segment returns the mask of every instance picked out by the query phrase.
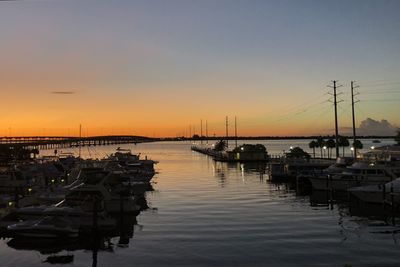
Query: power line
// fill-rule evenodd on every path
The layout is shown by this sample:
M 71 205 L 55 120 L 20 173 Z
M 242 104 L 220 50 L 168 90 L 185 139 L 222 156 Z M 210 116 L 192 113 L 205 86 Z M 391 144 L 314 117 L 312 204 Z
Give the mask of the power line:
M 400 81 L 395 81 L 391 82 L 384 82 L 370 83 L 362 84 L 363 87 L 376 87 L 389 85 L 393 85 L 400 84 Z

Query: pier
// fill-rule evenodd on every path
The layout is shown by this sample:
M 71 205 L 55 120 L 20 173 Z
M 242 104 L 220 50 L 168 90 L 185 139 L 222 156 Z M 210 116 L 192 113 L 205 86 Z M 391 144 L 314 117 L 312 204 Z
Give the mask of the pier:
M 266 152 L 252 151 L 246 151 L 242 150 L 236 151 L 218 151 L 211 148 L 207 148 L 196 146 L 192 146 L 190 150 L 212 157 L 214 161 L 229 162 L 267 162 L 271 159 Z

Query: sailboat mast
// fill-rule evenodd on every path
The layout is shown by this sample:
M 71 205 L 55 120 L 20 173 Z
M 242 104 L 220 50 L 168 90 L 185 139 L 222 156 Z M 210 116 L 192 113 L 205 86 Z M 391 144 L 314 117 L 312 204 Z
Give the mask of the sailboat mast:
M 237 119 L 235 115 L 235 147 L 239 146 L 237 144 Z
M 78 142 L 79 150 L 79 158 L 81 158 L 81 145 L 82 131 L 82 126 L 80 123 L 79 128 L 79 144 Z
M 226 116 L 226 147 L 229 148 L 228 137 L 228 116 Z
M 202 120 L 201 118 L 200 124 L 201 128 L 200 126 L 200 134 L 201 146 L 203 143 L 203 127 Z

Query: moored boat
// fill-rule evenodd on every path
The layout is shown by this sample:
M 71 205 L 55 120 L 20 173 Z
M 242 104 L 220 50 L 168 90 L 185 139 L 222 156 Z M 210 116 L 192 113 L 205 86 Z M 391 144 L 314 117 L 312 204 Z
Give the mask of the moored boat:
M 385 184 L 371 185 L 355 187 L 349 189 L 350 194 L 363 202 L 370 203 L 379 204 L 385 201 L 392 201 L 396 203 L 400 203 L 400 177 L 394 180 Z
M 380 184 L 389 182 L 397 178 L 395 172 L 393 172 L 391 167 L 387 165 L 376 163 L 371 164 L 364 162 L 357 162 L 346 168 L 343 172 L 339 173 L 319 175 L 312 177 L 308 177 L 311 183 L 314 190 L 332 190 L 345 191 L 350 188 L 358 186 Z
M 48 216 L 35 220 L 29 220 L 10 225 L 6 228 L 11 235 L 16 236 L 38 238 L 74 238 L 78 237 L 79 233 L 79 228 L 74 226 L 68 219 L 62 217 L 56 216 Z

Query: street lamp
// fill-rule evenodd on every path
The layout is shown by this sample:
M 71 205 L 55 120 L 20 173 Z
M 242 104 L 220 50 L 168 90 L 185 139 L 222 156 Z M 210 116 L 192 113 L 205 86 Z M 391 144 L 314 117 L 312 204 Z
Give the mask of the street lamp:
M 325 157 L 325 153 L 327 152 L 325 152 L 327 148 L 326 146 L 323 146 L 323 157 Z

